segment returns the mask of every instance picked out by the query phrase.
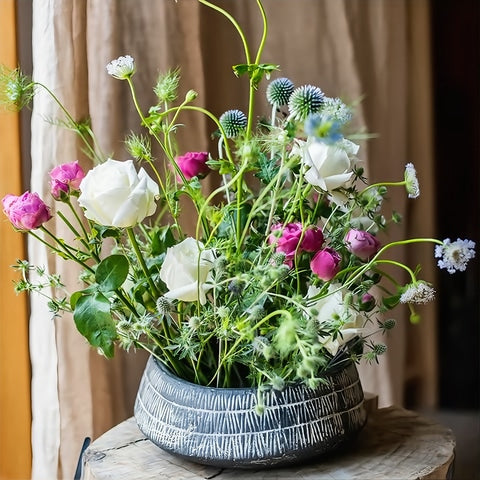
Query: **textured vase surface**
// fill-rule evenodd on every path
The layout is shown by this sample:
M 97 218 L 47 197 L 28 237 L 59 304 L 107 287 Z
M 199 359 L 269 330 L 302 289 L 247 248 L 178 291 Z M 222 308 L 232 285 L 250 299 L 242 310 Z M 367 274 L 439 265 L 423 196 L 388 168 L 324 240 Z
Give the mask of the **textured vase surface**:
M 257 388 L 215 388 L 196 385 L 177 378 L 151 356 L 144 371 L 135 404 L 135 417 L 140 430 L 153 442 L 164 450 L 202 464 L 223 467 L 253 468 L 279 466 L 301 462 L 335 450 L 356 435 L 366 422 L 366 413 L 363 403 L 364 397 L 357 370 L 353 363 L 347 363 L 345 367 L 325 377 L 326 382 L 314 390 L 302 385 L 287 386 L 283 391 L 271 390 L 264 392 L 265 412 L 260 415 L 254 411 L 257 400 Z

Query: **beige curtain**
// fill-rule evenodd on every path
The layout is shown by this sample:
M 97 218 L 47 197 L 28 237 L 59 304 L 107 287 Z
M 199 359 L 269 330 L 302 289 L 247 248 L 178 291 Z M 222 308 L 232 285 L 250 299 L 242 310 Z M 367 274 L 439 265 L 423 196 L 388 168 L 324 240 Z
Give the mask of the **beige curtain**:
M 330 96 L 340 96 L 349 102 L 363 99 L 358 108 L 358 125 L 379 136 L 363 145 L 361 153 L 371 180 L 401 177 L 406 162 L 416 164 L 422 186 L 422 197 L 408 203 L 404 192 L 391 192 L 392 204 L 406 215 L 404 224 L 393 231 L 391 235 L 433 235 L 432 170 L 429 27 L 428 0 L 263 0 L 271 26 L 263 61 L 281 64 L 281 75 L 290 77 L 297 85 L 311 83 L 319 86 Z M 49 85 L 77 118 L 90 117 L 103 151 L 117 159 L 127 158 L 122 145 L 123 135 L 131 130 L 139 131 L 139 123 L 129 97 L 127 85 L 106 75 L 105 64 L 120 55 L 131 54 L 136 60 L 138 71 L 134 78 L 144 110 L 154 103 L 152 88 L 158 73 L 179 66 L 182 71 L 182 93 L 192 88 L 199 93 L 198 102 L 218 115 L 229 108 L 245 109 L 246 82 L 233 76 L 230 65 L 244 62 L 241 45 L 231 25 L 223 17 L 191 0 L 33 0 L 33 58 L 35 79 Z M 87 346 L 68 317 L 52 320 L 42 299 L 32 299 L 31 338 L 33 405 L 33 479 L 72 478 L 83 437 L 96 436 L 132 414 L 132 405 L 146 355 L 119 353 L 113 361 L 104 360 Z M 405 392 L 420 405 L 433 405 L 436 397 L 435 311 L 431 307 L 423 309 L 423 324 L 412 328 L 403 312 L 397 312 L 398 327 L 386 341 L 390 348 L 378 367 L 361 366 L 364 389 L 379 393 L 381 404 L 404 404 Z M 43 120 L 58 117 L 58 109 L 42 94 L 35 101 L 32 124 L 32 189 L 48 198 L 46 174 L 54 165 L 77 159 L 89 166 L 72 134 Z M 253 43 L 258 42 L 261 24 L 255 0 L 217 0 L 236 17 Z M 214 126 L 198 115 L 185 115 L 181 122 L 189 126 L 179 133 L 182 150 L 210 148 L 209 135 Z M 77 284 L 77 272 L 55 260 L 40 246 L 30 244 L 31 260 L 59 271 L 72 288 Z M 424 263 L 424 278 L 432 280 L 431 250 L 416 249 L 410 260 Z M 257 113 L 268 112 L 262 88 Z

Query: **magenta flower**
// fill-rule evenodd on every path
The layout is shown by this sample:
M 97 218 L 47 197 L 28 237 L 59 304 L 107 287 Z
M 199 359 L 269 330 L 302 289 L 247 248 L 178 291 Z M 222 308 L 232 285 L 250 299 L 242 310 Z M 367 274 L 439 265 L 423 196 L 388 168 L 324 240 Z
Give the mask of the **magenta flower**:
M 31 193 L 27 191 L 20 196 L 10 195 L 6 195 L 2 200 L 4 212 L 10 221 L 16 229 L 25 231 L 38 228 L 52 217 L 48 207 L 40 198 L 37 193 Z
M 273 225 L 271 229 L 273 233 L 268 238 L 269 243 L 276 245 L 276 252 L 284 253 L 286 257 L 286 263 L 290 264 L 296 253 L 298 254 L 303 251 L 310 252 L 318 251 L 321 247 L 324 241 L 324 237 L 322 231 L 316 227 L 309 227 L 304 231 L 301 223 L 297 222 L 284 225 L 280 223 Z M 281 230 L 281 236 L 279 237 L 274 233 Z
M 209 166 L 206 163 L 208 159 L 208 152 L 187 152 L 186 154 L 177 157 L 176 160 L 178 166 L 184 175 L 187 180 L 188 180 L 196 176 L 201 178 L 208 174 L 210 170 Z
M 80 183 L 85 176 L 85 173 L 78 163 L 78 161 L 64 164 L 57 166 L 51 170 L 50 175 L 51 183 L 50 181 L 52 195 L 56 200 L 60 200 L 63 196 L 79 190 Z
M 380 247 L 380 243 L 377 238 L 368 232 L 360 230 L 351 229 L 345 237 L 345 242 L 348 250 L 354 255 L 362 260 L 367 261 L 377 253 Z
M 316 253 L 310 263 L 310 267 L 313 272 L 322 280 L 327 281 L 333 279 L 338 272 L 340 268 L 340 264 L 342 259 L 340 254 L 332 248 L 326 247 Z

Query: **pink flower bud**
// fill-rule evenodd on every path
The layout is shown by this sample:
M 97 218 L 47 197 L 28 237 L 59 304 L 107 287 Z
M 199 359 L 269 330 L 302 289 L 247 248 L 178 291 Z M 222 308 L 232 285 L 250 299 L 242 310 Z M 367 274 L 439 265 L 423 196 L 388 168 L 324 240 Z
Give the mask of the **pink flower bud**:
M 274 232 L 268 238 L 269 243 L 276 245 L 276 252 L 281 252 L 285 254 L 287 264 L 293 260 L 295 253 L 299 254 L 303 251 L 310 252 L 314 252 L 320 249 L 324 241 L 323 232 L 316 227 L 309 227 L 304 231 L 301 223 L 297 222 L 284 225 L 280 223 L 272 226 L 272 232 L 281 231 L 281 236 L 277 236 Z
M 187 180 L 188 180 L 196 176 L 201 178 L 208 174 L 210 170 L 209 166 L 206 163 L 208 159 L 208 152 L 187 152 L 186 154 L 177 157 L 176 160 L 178 166 Z
M 36 229 L 51 218 L 50 211 L 48 207 L 40 198 L 37 193 L 31 193 L 27 191 L 22 196 L 6 195 L 2 201 L 4 212 L 14 227 L 20 230 L 29 230 Z
M 372 310 L 375 306 L 375 300 L 374 296 L 368 293 L 365 293 L 361 298 L 359 304 L 359 310 L 362 311 L 368 312 Z
M 368 232 L 360 230 L 352 229 L 346 234 L 345 241 L 348 250 L 354 255 L 362 260 L 367 261 L 379 251 L 380 243 L 377 238 Z
M 332 248 L 326 247 L 316 253 L 310 263 L 310 268 L 321 280 L 328 281 L 335 277 L 338 272 L 340 268 L 340 264 L 342 259 L 339 253 Z
M 58 200 L 62 198 L 65 195 L 78 191 L 81 182 L 85 176 L 85 173 L 76 160 L 75 162 L 67 163 L 60 165 L 52 169 L 50 173 L 51 185 L 51 192 L 53 197 Z

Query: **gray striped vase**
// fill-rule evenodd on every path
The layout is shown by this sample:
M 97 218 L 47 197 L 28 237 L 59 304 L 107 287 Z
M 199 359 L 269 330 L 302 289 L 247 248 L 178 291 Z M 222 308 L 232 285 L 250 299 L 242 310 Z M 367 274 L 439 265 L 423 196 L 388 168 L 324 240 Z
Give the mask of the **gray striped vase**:
M 144 371 L 135 404 L 135 417 L 140 430 L 154 443 L 166 451 L 198 463 L 222 467 L 254 468 L 280 466 L 306 461 L 337 449 L 357 434 L 366 422 L 366 411 L 363 404 L 363 392 L 355 364 L 348 362 L 345 367 L 326 376 L 326 382 L 314 390 L 302 385 L 287 386 L 283 391 L 268 390 L 264 393 L 265 411 L 261 416 L 256 413 L 257 390 L 253 388 L 217 388 L 195 385 L 176 377 L 151 356 Z

